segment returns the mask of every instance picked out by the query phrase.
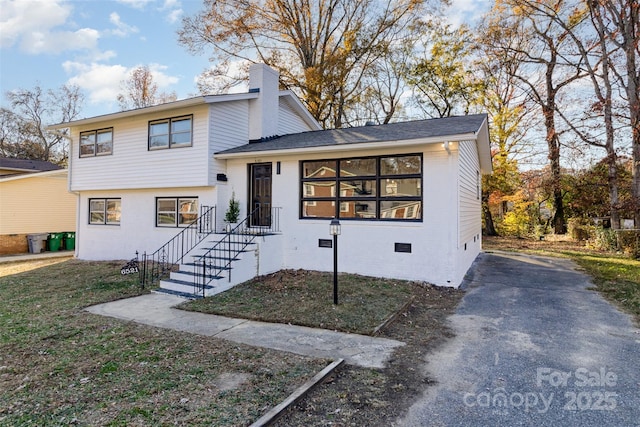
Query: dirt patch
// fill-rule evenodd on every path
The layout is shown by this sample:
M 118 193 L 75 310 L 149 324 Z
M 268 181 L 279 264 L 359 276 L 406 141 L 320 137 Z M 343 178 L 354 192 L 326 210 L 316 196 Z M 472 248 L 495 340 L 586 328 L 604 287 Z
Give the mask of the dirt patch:
M 435 380 L 425 375 L 423 368 L 427 354 L 453 335 L 452 331 L 447 324 L 446 317 L 452 313 L 465 292 L 456 289 L 415 285 L 413 289 L 414 298 L 411 304 L 397 316 L 395 320 L 380 331 L 379 336 L 386 337 L 402 341 L 407 344 L 395 352 L 385 369 L 367 369 L 350 366 L 344 366 L 282 417 L 275 425 L 282 426 L 302 425 L 307 426 L 391 426 Z

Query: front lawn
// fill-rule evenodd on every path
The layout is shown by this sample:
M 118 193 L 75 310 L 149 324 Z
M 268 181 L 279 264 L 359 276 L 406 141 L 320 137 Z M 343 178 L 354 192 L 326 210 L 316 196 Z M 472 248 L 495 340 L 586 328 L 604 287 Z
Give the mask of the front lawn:
M 256 278 L 215 296 L 183 304 L 180 308 L 208 313 L 276 323 L 285 323 L 370 335 L 379 326 L 410 302 L 413 294 L 413 287 L 420 286 L 415 283 L 401 280 L 385 279 L 347 274 L 340 274 L 338 278 L 338 305 L 333 304 L 333 274 L 301 270 L 284 270 L 276 273 Z
M 87 306 L 144 293 L 139 289 L 134 276 L 122 276 L 119 271 L 124 262 L 85 262 L 73 260 L 41 260 L 0 265 L 0 425 L 75 425 L 138 426 L 177 425 L 228 426 L 247 425 L 284 399 L 296 388 L 326 365 L 327 361 L 310 359 L 286 353 L 237 344 L 217 339 L 155 328 L 91 314 L 82 310 Z

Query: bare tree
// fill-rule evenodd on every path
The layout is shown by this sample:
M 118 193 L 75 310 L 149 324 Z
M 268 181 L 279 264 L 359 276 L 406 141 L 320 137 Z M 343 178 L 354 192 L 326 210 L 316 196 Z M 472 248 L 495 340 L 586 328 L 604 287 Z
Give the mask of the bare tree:
M 341 127 L 358 102 L 366 74 L 373 64 L 388 54 L 390 47 L 404 36 L 409 25 L 419 19 L 426 0 L 315 0 L 274 0 L 263 2 L 248 0 L 205 0 L 205 8 L 195 16 L 184 18 L 178 40 L 193 53 L 211 51 L 211 61 L 222 63 L 232 60 L 261 61 L 280 71 L 282 84 L 299 95 L 313 116 L 325 127 Z
M 619 65 L 616 61 L 607 61 L 610 68 L 623 89 L 628 110 L 627 118 L 631 129 L 632 151 L 632 192 L 634 207 L 634 219 L 636 229 L 640 228 L 640 63 L 640 3 L 636 0 L 588 0 L 589 6 L 596 23 L 610 42 L 622 52 L 623 59 Z
M 19 89 L 5 93 L 13 110 L 1 109 L 1 130 L 0 149 L 3 156 L 49 161 L 61 164 L 65 164 L 68 154 L 68 135 L 67 130 L 61 130 L 52 131 L 45 129 L 49 125 L 66 122 L 76 119 L 79 115 L 81 107 L 84 101 L 84 97 L 78 86 L 63 85 L 57 90 L 44 91 L 39 85 L 32 89 Z
M 124 92 L 116 96 L 122 110 L 145 107 L 173 101 L 177 99 L 175 92 L 167 93 L 164 92 L 158 93 L 158 85 L 154 82 L 152 73 L 148 66 L 141 66 L 132 70 L 128 79 L 122 82 Z
M 584 77 L 581 57 L 571 56 L 567 45 L 570 40 L 566 30 L 543 13 L 538 12 L 540 2 L 562 12 L 562 19 L 572 28 L 583 23 L 585 15 L 576 15 L 576 11 L 568 6 L 568 2 L 561 0 L 503 0 L 497 2 L 490 14 L 491 18 L 488 37 L 494 49 L 502 52 L 502 56 L 508 61 L 522 58 L 523 65 L 514 76 L 533 102 L 537 104 L 541 110 L 544 120 L 545 136 L 552 179 L 553 206 L 555 211 L 553 221 L 554 231 L 558 234 L 566 233 L 561 175 L 561 145 L 556 119 L 561 92 L 575 81 Z

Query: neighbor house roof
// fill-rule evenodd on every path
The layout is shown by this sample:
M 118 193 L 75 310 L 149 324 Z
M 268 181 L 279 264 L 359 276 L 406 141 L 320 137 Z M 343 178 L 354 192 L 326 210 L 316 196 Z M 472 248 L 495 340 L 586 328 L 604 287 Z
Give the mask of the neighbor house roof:
M 37 172 L 57 170 L 62 169 L 60 166 L 47 161 L 24 159 L 10 158 L 0 157 L 0 170 L 7 170 L 19 172 Z
M 491 161 L 487 118 L 486 114 L 471 115 L 412 121 L 359 127 L 306 132 L 281 136 L 276 138 L 261 142 L 251 143 L 216 153 L 215 158 L 225 159 L 255 156 L 259 154 L 275 154 L 281 150 L 284 154 L 292 154 L 298 152 L 323 152 L 371 148 L 385 148 L 392 144 L 397 147 L 418 144 L 472 140 L 477 142 L 481 166 L 484 173 L 489 173 L 491 169 Z

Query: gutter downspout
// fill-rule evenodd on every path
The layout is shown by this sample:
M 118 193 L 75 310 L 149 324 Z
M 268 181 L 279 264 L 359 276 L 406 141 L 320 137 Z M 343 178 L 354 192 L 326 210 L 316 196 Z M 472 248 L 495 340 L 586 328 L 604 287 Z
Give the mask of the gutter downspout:
M 81 201 L 79 192 L 72 191 L 72 174 L 73 169 L 72 165 L 74 157 L 73 154 L 73 139 L 69 136 L 65 136 L 69 141 L 69 147 L 68 170 L 68 192 L 76 195 L 76 220 L 75 231 L 76 235 L 74 253 L 74 258 L 78 258 L 79 248 L 79 229 L 80 207 L 80 201 Z M 69 133 L 71 133 L 71 129 L 69 129 Z

